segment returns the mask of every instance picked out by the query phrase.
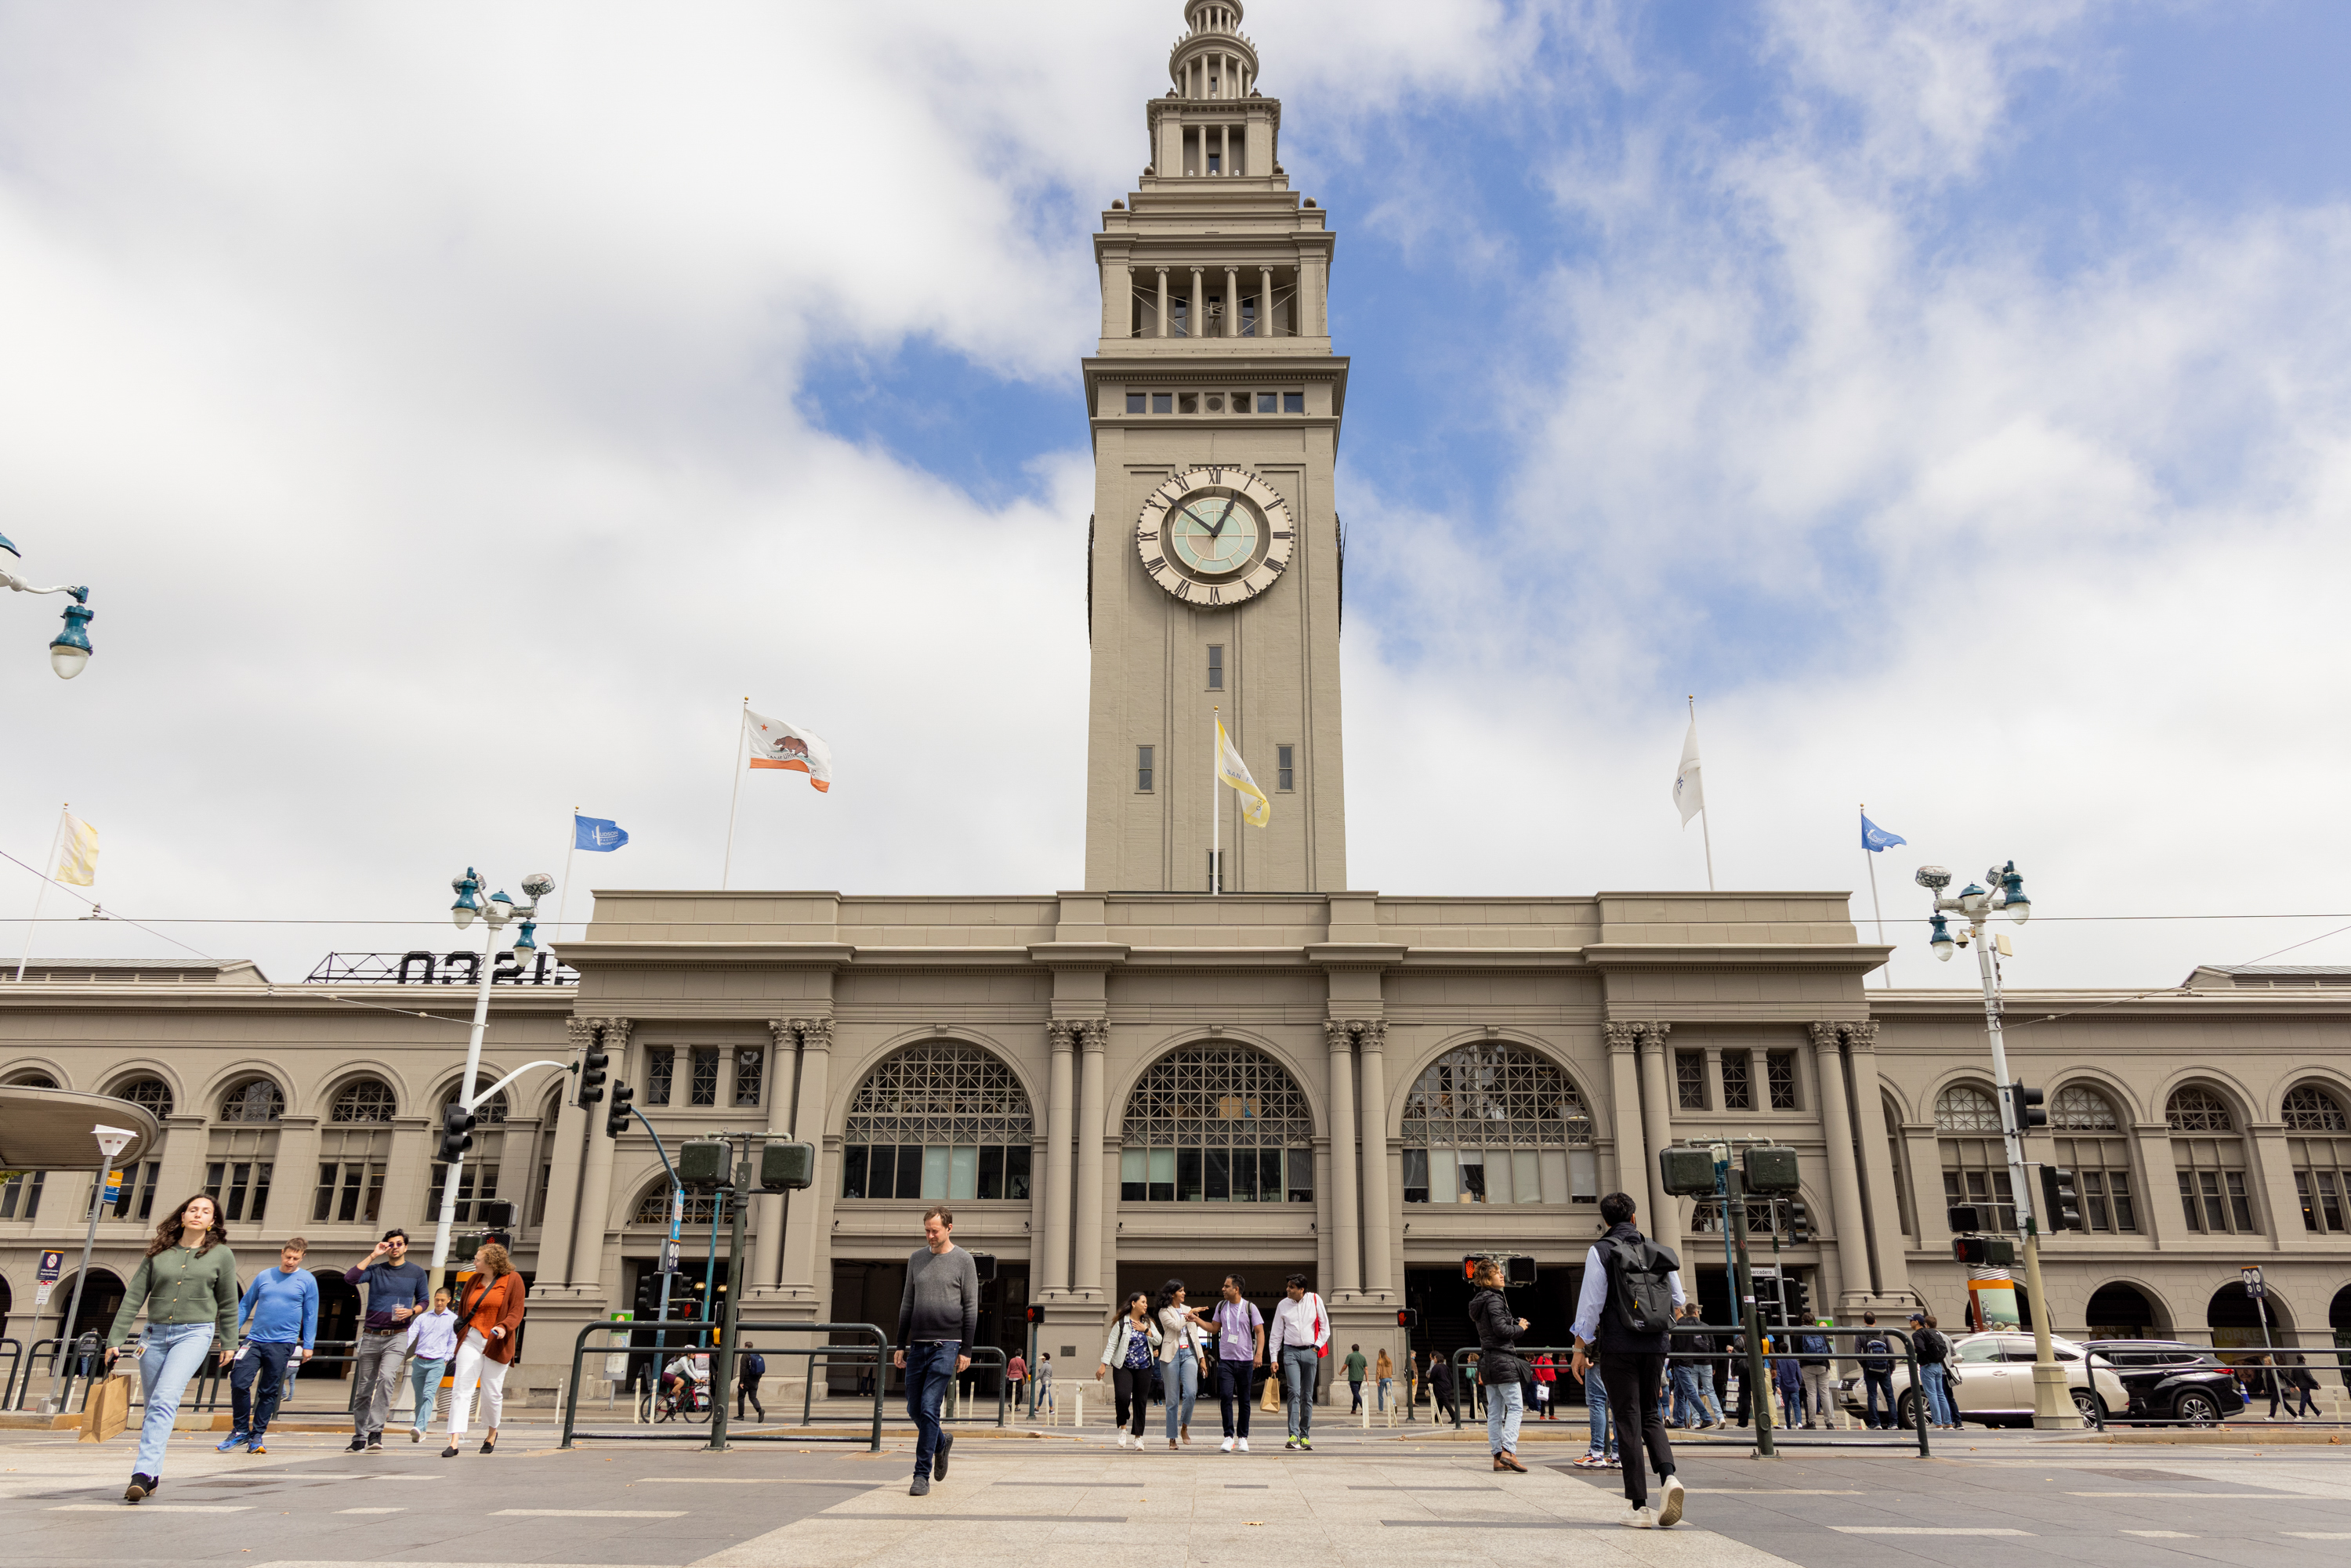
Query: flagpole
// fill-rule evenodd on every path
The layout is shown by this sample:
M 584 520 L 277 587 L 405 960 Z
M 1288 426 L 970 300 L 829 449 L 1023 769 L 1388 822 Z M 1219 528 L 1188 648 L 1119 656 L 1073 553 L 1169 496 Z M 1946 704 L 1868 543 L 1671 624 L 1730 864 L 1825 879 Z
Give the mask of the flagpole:
M 559 918 L 555 927 L 559 940 L 565 926 L 565 917 L 568 913 L 569 886 L 576 856 L 580 807 L 575 804 L 573 831 L 567 852 L 561 897 L 559 905 Z
M 1716 890 L 1715 874 L 1711 861 L 1710 838 L 1710 814 L 1702 801 L 1700 810 L 1702 834 L 1710 894 Z M 1691 694 L 1688 698 L 1690 721 L 1695 731 L 1695 696 Z M 1701 790 L 1703 787 L 1703 765 L 1700 765 Z
M 1876 853 L 1868 845 L 1865 812 L 1865 802 L 1860 804 L 1863 825 L 1863 844 L 1865 861 L 1868 866 L 1878 943 L 1885 946 L 1882 914 L 1875 873 Z M 1891 953 L 1888 954 L 1880 988 L 1890 988 Z
M 747 695 L 743 700 L 743 710 L 738 718 L 738 733 L 725 859 L 722 867 L 722 892 L 728 888 L 731 877 L 731 856 L 741 778 L 745 769 L 742 759 L 743 746 L 747 730 Z
M 18 984 L 23 982 L 37 926 L 39 909 L 55 866 L 61 843 L 65 821 L 69 813 L 69 802 L 62 804 L 51 850 L 44 864 L 46 868 L 41 873 L 32 915 L 28 920 L 26 936 L 16 977 Z
M 1219 708 L 1212 704 L 1212 840 L 1211 895 L 1221 894 L 1220 810 L 1221 807 L 1220 767 L 1221 731 Z

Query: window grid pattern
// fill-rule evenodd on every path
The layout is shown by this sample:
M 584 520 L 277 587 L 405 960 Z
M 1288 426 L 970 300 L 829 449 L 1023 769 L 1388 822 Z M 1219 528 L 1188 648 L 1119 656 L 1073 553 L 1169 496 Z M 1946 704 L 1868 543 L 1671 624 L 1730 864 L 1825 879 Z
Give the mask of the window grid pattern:
M 330 1109 L 330 1122 L 338 1124 L 379 1124 L 391 1122 L 396 1113 L 396 1099 L 390 1086 L 379 1079 L 364 1078 L 350 1083 L 337 1093 Z
M 206 1166 L 205 1191 L 214 1199 L 224 1223 L 262 1222 L 272 1178 L 274 1161 L 210 1161 Z
M 172 1114 L 174 1101 L 169 1086 L 161 1078 L 147 1076 L 133 1080 L 117 1088 L 112 1096 L 146 1109 L 160 1119 Z
M 2119 1129 L 2119 1119 L 2111 1103 L 2096 1089 L 2074 1083 L 2060 1090 L 2050 1105 L 2050 1126 L 2055 1131 L 2115 1131 Z
M 632 1225 L 667 1227 L 672 1189 L 665 1180 L 647 1188 L 638 1201 L 630 1221 Z M 717 1196 L 714 1194 L 686 1194 L 684 1200 L 682 1226 L 690 1228 L 697 1224 L 706 1227 L 714 1222 L 717 1215 Z
M 381 1196 L 386 1175 L 386 1164 L 381 1160 L 360 1160 L 321 1162 L 310 1217 L 313 1223 L 374 1223 L 380 1218 Z M 437 1200 L 429 1213 L 437 1217 Z
M 1943 1179 L 1947 1206 L 1971 1205 L 1979 1209 L 1983 1230 L 1999 1233 L 2015 1233 L 2017 1222 L 2010 1174 L 2004 1164 L 2004 1145 L 1975 1139 L 1944 1139 L 1943 1144 Z
M 468 1159 L 460 1165 L 454 1221 L 469 1225 L 487 1217 L 477 1206 L 497 1201 L 499 1164 Z M 436 1161 L 432 1167 L 431 1185 L 423 1218 L 437 1221 L 447 1176 L 447 1165 Z
M 2351 1119 L 2331 1094 L 2318 1086 L 2304 1084 L 2289 1092 L 2284 1103 L 2284 1122 L 2289 1130 L 2307 1132 L 2351 1132 Z
M 1679 1051 L 1675 1054 L 1678 1104 L 1679 1109 L 1704 1111 L 1707 1107 L 1705 1061 L 1702 1051 Z
M 2167 1105 L 2166 1117 L 2168 1127 L 2174 1132 L 2227 1133 L 2235 1131 L 2233 1113 L 2227 1103 L 2211 1090 L 2197 1085 L 2190 1085 L 2175 1092 Z
M 2002 1133 L 1998 1099 L 1990 1089 L 1971 1084 L 1954 1084 L 1942 1091 L 1937 1098 L 1935 1119 L 1938 1131 L 1949 1133 Z
M 278 1122 L 283 1116 L 284 1096 L 278 1086 L 267 1078 L 255 1078 L 233 1086 L 223 1097 L 217 1120 L 223 1123 L 238 1124 L 263 1124 Z
M 720 1051 L 715 1048 L 692 1048 L 689 1103 L 694 1106 L 715 1106 L 717 1103 L 717 1092 Z
M 1721 1067 L 1723 1084 L 1723 1109 L 1727 1111 L 1750 1111 L 1753 1109 L 1753 1100 L 1750 1054 L 1745 1051 L 1727 1051 L 1722 1053 Z
M 2085 1221 L 2092 1232 L 2134 1233 L 2137 1231 L 2129 1142 L 2122 1136 L 2061 1135 L 2053 1141 L 2057 1166 L 2074 1171 Z M 2067 1125 L 2095 1127 L 2101 1124 L 2083 1117 Z M 2103 1125 L 2114 1128 L 2113 1112 L 2099 1099 L 2107 1119 Z
M 646 1052 L 646 1068 L 645 1103 L 651 1106 L 668 1106 L 672 1099 L 675 1051 L 673 1047 L 651 1047 Z
M 1795 1060 L 1793 1051 L 1775 1051 L 1767 1052 L 1766 1063 L 1769 1101 L 1771 1109 L 1792 1111 L 1798 1109 Z
M 1270 1055 L 1245 1046 L 1192 1046 L 1171 1051 L 1150 1066 L 1129 1096 L 1123 1122 L 1121 1201 L 1312 1201 L 1312 1124 L 1310 1102 L 1290 1072 Z
M 2351 1136 L 2329 1137 L 2303 1136 L 2287 1139 L 2298 1200 L 2306 1231 L 2340 1234 L 2346 1229 L 2346 1210 L 2351 1210 Z
M 846 1198 L 1026 1200 L 1029 1195 L 1033 1113 L 1025 1092 L 1007 1063 L 981 1048 L 948 1040 L 912 1046 L 876 1066 L 853 1094 L 843 1136 L 841 1195 Z
M 475 1108 L 476 1124 L 485 1126 L 505 1124 L 508 1116 L 508 1104 L 506 1091 L 502 1090 Z M 441 1103 L 444 1105 L 456 1103 L 461 1098 L 462 1084 L 452 1083 Z
M 737 1106 L 757 1106 L 761 1103 L 766 1053 L 758 1047 L 737 1050 L 733 1084 L 733 1103 Z
M 1403 1142 L 1415 1145 L 1562 1148 L 1592 1145 L 1592 1127 L 1579 1092 L 1559 1067 L 1526 1050 L 1507 1044 L 1484 1043 L 1464 1047 L 1440 1056 L 1416 1081 L 1404 1108 Z

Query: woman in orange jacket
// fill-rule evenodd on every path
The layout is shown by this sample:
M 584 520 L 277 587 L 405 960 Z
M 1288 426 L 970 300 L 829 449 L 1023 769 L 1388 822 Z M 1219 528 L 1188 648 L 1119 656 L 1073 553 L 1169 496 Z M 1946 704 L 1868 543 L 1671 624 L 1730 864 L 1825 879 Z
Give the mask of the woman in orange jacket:
M 513 1269 L 507 1249 L 496 1242 L 486 1242 L 475 1254 L 473 1278 L 466 1283 L 457 1314 L 461 1326 L 449 1410 L 448 1445 L 441 1457 L 455 1457 L 460 1451 L 477 1381 L 480 1386 L 486 1433 L 479 1452 L 494 1453 L 502 1408 L 503 1381 L 517 1352 L 517 1333 L 526 1310 L 524 1281 Z

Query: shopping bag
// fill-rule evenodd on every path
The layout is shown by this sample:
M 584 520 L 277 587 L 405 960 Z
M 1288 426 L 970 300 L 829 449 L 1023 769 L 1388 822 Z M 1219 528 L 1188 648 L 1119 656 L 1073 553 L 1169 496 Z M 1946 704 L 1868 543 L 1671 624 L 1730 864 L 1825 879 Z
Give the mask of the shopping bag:
M 90 1392 L 78 1442 L 103 1442 L 120 1434 L 127 1424 L 131 1400 L 131 1377 L 126 1374 L 118 1374 L 102 1378 Z
M 1268 1413 L 1277 1413 L 1282 1408 L 1279 1391 L 1282 1375 L 1278 1367 L 1265 1379 L 1259 1409 Z

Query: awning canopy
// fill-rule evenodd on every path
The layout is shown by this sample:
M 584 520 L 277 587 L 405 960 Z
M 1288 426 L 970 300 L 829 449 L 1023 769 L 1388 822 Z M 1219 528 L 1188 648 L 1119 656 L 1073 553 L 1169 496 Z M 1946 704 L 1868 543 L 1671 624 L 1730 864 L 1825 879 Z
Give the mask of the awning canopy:
M 153 1147 L 162 1131 L 157 1119 L 149 1110 L 119 1098 L 64 1090 L 0 1084 L 0 1170 L 95 1170 L 103 1155 L 92 1128 L 102 1125 L 130 1133 L 131 1137 L 111 1162 L 117 1167 L 126 1166 Z

